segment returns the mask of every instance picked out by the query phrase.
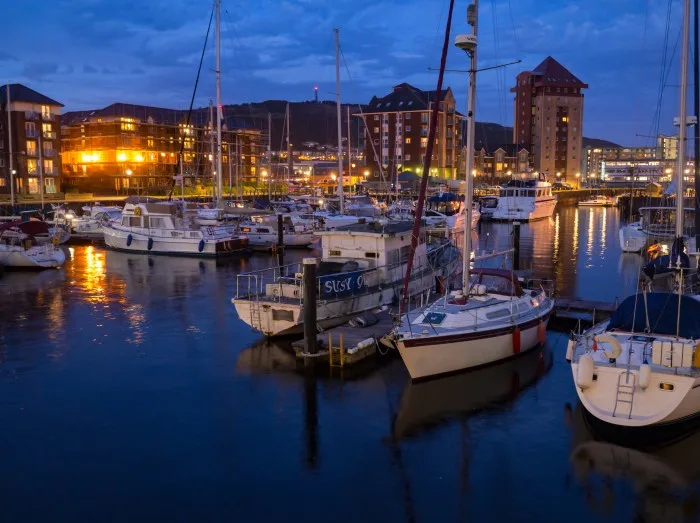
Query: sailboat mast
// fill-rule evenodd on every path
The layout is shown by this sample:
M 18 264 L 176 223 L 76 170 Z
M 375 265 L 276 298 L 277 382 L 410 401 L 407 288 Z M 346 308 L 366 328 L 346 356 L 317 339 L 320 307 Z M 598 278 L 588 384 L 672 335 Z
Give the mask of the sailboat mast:
M 293 175 L 293 158 L 291 138 L 290 121 L 291 110 L 290 108 L 290 104 L 288 101 L 286 108 L 286 130 L 287 152 L 287 184 L 289 190 L 289 182 Z
M 272 136 L 271 134 L 272 116 L 270 112 L 268 112 L 268 141 L 267 145 L 268 165 L 268 200 L 271 201 L 272 197 L 272 164 L 271 160 L 272 156 L 271 147 L 271 140 Z
M 209 126 L 210 148 L 210 165 L 212 173 L 212 180 L 214 180 L 215 162 L 215 146 L 214 119 L 213 101 L 210 98 L 209 109 Z
M 9 158 L 9 166 L 11 198 L 11 214 L 14 214 L 15 196 L 15 184 L 14 173 L 13 152 L 12 137 L 11 114 L 11 108 L 10 85 L 7 83 L 6 90 L 7 98 L 6 103 L 8 136 Z
M 351 157 L 352 153 L 351 140 L 351 131 L 350 108 L 349 104 L 346 108 L 347 122 L 347 139 L 348 161 L 348 176 L 351 181 L 352 179 L 352 173 L 351 166 L 352 168 Z
M 472 174 L 474 163 L 475 129 L 475 113 L 477 53 L 478 43 L 470 53 L 470 62 L 469 83 L 467 117 L 468 116 L 465 168 L 465 209 L 463 269 L 463 293 L 468 294 L 469 290 L 471 251 L 471 230 L 473 199 Z M 478 31 L 478 0 L 474 0 L 473 4 L 468 7 L 467 16 L 467 21 L 472 27 L 472 34 L 476 42 Z
M 694 180 L 695 196 L 694 200 L 695 216 L 695 224 L 696 252 L 700 247 L 700 144 L 700 58 L 699 25 L 698 0 L 694 0 L 694 33 L 693 37 L 694 49 L 694 80 L 693 84 L 694 100 L 694 114 L 696 121 L 694 128 Z
M 216 12 L 216 101 L 217 109 L 216 113 L 217 117 L 216 137 L 216 158 L 217 190 L 216 194 L 217 202 L 217 207 L 222 208 L 223 203 L 222 196 L 222 166 L 221 143 L 221 127 L 222 115 L 221 86 L 221 33 L 220 28 L 221 24 L 220 17 L 220 0 L 215 0 Z
M 338 145 L 338 185 L 337 192 L 339 200 L 339 210 L 342 215 L 344 211 L 343 178 L 342 140 L 341 102 L 340 85 L 340 67 L 339 44 L 339 28 L 334 28 L 335 38 L 336 72 L 336 98 Z
M 690 18 L 690 0 L 684 0 L 684 7 L 682 35 L 681 73 L 680 84 L 680 105 L 679 128 L 678 153 L 676 204 L 676 238 L 681 238 L 683 234 L 684 188 L 684 173 L 686 165 L 687 109 L 688 60 L 689 42 Z M 674 259 L 671 263 L 675 263 Z

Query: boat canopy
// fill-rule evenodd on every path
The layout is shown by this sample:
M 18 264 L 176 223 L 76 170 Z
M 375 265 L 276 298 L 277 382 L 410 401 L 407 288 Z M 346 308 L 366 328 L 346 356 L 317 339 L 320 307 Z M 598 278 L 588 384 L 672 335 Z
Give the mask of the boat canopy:
M 647 293 L 646 296 L 640 293 L 626 298 L 618 307 L 613 314 L 608 325 L 608 330 L 617 329 L 625 331 L 644 333 L 647 329 L 647 317 L 649 328 L 649 334 L 655 334 L 676 336 L 678 323 L 678 335 L 683 338 L 690 339 L 700 339 L 700 301 L 686 295 L 680 295 L 680 322 L 678 322 L 678 303 L 679 295 L 674 293 Z
M 433 203 L 456 202 L 461 201 L 461 198 L 456 193 L 446 192 L 441 194 L 433 196 L 428 198 L 428 202 Z

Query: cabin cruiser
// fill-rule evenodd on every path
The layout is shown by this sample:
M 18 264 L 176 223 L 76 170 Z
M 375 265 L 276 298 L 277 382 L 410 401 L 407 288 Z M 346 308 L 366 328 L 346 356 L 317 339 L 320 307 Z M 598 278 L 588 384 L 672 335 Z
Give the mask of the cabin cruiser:
M 578 202 L 578 207 L 611 207 L 617 205 L 614 199 L 608 196 L 600 195 L 592 195 L 589 199 Z
M 700 353 L 697 342 L 700 337 L 700 302 L 697 296 L 668 293 L 639 293 L 625 299 L 614 312 L 610 320 L 598 324 L 572 338 L 567 349 L 567 358 L 571 363 L 572 375 L 576 391 L 589 419 L 598 430 L 633 433 L 641 437 L 661 429 L 669 433 L 681 430 L 684 424 L 700 417 L 700 377 L 697 372 L 700 362 Z
M 0 226 L 0 265 L 8 268 L 37 269 L 57 268 L 65 264 L 65 254 L 62 249 L 57 246 L 57 241 L 46 243 L 41 245 L 37 243 L 36 238 L 20 223 L 10 223 Z M 26 224 L 33 222 L 22 222 Z
M 491 216 L 492 220 L 515 221 L 531 221 L 548 218 L 552 216 L 558 200 L 552 193 L 552 188 L 550 183 L 541 179 L 537 180 L 512 180 L 500 188 L 497 208 L 493 212 Z
M 533 349 L 545 341 L 547 323 L 554 304 L 544 289 L 532 290 L 522 289 L 517 279 L 510 270 L 477 268 L 472 273 L 467 294 L 462 289 L 449 294 L 429 305 L 403 315 L 401 321 L 392 334 L 392 338 L 413 380 L 417 380 L 474 368 L 504 360 Z
M 71 234 L 71 238 L 79 240 L 89 240 L 102 239 L 103 235 L 101 226 L 104 221 L 118 222 L 121 218 L 121 208 L 114 206 L 106 206 L 96 203 L 96 204 L 82 207 L 83 213 L 79 218 L 71 210 L 57 209 L 54 210 L 55 216 L 57 220 L 62 220 L 70 226 Z
M 464 222 L 465 218 L 464 205 L 457 195 L 450 193 L 445 193 L 439 196 L 430 198 L 423 215 L 426 225 L 433 228 L 446 228 L 459 231 L 464 229 Z M 388 207 L 387 218 L 390 220 L 408 220 L 413 221 L 415 216 L 415 204 L 411 203 L 396 203 Z M 475 230 L 481 215 L 478 209 L 478 205 L 474 205 L 472 211 L 471 228 Z M 446 199 L 448 194 L 456 198 L 454 199 Z
M 106 245 L 111 248 L 124 251 L 157 254 L 200 256 L 224 256 L 248 250 L 248 237 L 231 234 L 231 227 L 216 225 L 197 225 L 197 217 L 188 213 L 182 202 L 162 202 L 150 203 L 135 199 L 127 199 L 120 222 L 103 222 L 102 229 Z
M 277 245 L 279 237 L 278 232 L 278 228 L 279 224 L 277 216 L 252 216 L 250 220 L 245 222 L 241 222 L 240 227 L 241 234 L 245 235 L 248 239 L 250 247 L 259 248 L 268 249 Z M 283 229 L 282 234 L 283 243 L 285 247 L 309 247 L 314 243 L 315 238 L 313 229 L 308 227 L 300 219 L 288 214 L 282 216 L 282 225 Z
M 498 207 L 498 196 L 490 195 L 486 196 L 482 196 L 479 200 L 479 210 L 482 218 L 487 219 L 491 219 L 494 213 Z
M 340 227 L 333 231 L 322 231 L 318 233 L 322 241 L 322 257 L 317 267 L 318 283 L 317 321 L 320 327 L 327 328 L 342 324 L 365 311 L 396 303 L 401 293 L 411 240 L 412 222 L 391 222 L 384 224 L 373 222 Z M 237 275 L 237 292 L 232 301 L 240 318 L 250 326 L 268 336 L 277 336 L 303 333 L 303 313 L 302 270 L 300 264 L 245 273 Z M 421 230 L 409 287 L 410 293 L 415 295 L 432 290 L 438 277 L 448 285 L 451 278 L 458 276 L 461 265 L 459 251 L 449 242 L 440 240 L 428 245 L 425 232 Z
M 352 216 L 375 217 L 382 215 L 386 209 L 381 206 L 375 199 L 365 195 L 358 196 L 354 196 L 346 198 L 345 203 L 345 213 Z

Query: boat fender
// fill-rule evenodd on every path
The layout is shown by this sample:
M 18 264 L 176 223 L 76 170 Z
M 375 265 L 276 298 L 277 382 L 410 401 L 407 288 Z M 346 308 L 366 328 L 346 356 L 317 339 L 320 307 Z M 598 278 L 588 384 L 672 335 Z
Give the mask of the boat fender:
M 521 333 L 520 328 L 516 327 L 513 332 L 512 336 L 513 352 L 515 354 L 519 354 L 521 350 Z
M 640 366 L 639 377 L 639 384 L 642 389 L 646 390 L 650 384 L 651 378 L 651 368 L 649 364 L 645 363 Z
M 153 239 L 151 238 L 148 239 L 147 247 L 149 251 L 152 249 L 153 245 Z
M 202 239 L 201 239 L 198 245 L 198 248 L 199 252 L 202 252 L 204 248 L 205 244 L 204 240 Z
M 567 343 L 566 360 L 567 362 L 571 363 L 573 359 L 574 352 L 576 343 L 575 339 L 571 336 Z
M 537 333 L 538 335 L 538 342 L 543 346 L 546 342 L 546 326 L 544 322 L 545 321 L 540 320 Z
M 593 385 L 594 365 L 593 357 L 590 353 L 586 353 L 579 359 L 576 380 L 577 386 L 583 389 L 591 387 Z
M 133 237 L 130 233 L 127 237 L 126 245 L 129 246 L 130 246 L 133 240 Z
M 614 336 L 607 334 L 602 334 L 594 337 L 594 347 L 598 345 L 604 343 L 609 345 L 613 348 L 610 350 L 603 350 L 603 355 L 607 358 L 611 360 L 615 360 L 619 357 L 622 352 L 621 346 L 618 340 Z
M 695 348 L 694 356 L 693 361 L 693 367 L 698 368 L 700 368 L 700 343 L 698 343 Z

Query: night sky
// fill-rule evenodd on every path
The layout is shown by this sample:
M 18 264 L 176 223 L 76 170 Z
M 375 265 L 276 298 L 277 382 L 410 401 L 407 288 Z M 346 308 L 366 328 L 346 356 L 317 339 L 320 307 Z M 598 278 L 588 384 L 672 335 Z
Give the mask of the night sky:
M 341 27 L 341 46 L 350 71 L 342 70 L 344 102 L 368 102 L 372 95 L 384 95 L 394 85 L 405 81 L 423 89 L 435 88 L 436 74 L 427 67 L 438 67 L 448 0 L 222 0 L 223 102 L 234 103 L 272 99 L 311 100 L 315 83 L 321 99 L 333 99 L 335 74 L 333 27 Z M 187 107 L 212 5 L 211 0 L 1 0 L 0 33 L 5 44 L 0 49 L 1 82 L 21 82 L 65 104 L 67 110 L 98 108 L 117 101 L 178 108 Z M 524 63 L 496 72 L 483 72 L 479 77 L 477 120 L 512 125 L 512 96 L 509 90 L 518 71 L 533 68 L 550 54 L 590 86 L 586 96 L 584 129 L 587 136 L 608 139 L 626 145 L 647 145 L 651 139 L 634 136 L 654 133 L 652 122 L 657 105 L 666 23 L 667 1 L 635 0 L 482 0 L 480 8 L 480 67 L 521 59 Z M 673 132 L 672 119 L 677 113 L 680 49 L 676 49 L 664 95 L 660 131 Z M 212 33 L 196 105 L 206 105 L 213 94 L 214 41 Z M 455 92 L 460 109 L 465 109 L 467 75 L 450 73 L 445 81 Z M 681 1 L 673 0 L 668 55 L 672 54 L 680 32 Z M 465 20 L 467 0 L 456 0 L 452 34 L 470 32 Z M 468 57 L 451 46 L 447 67 L 466 69 Z

